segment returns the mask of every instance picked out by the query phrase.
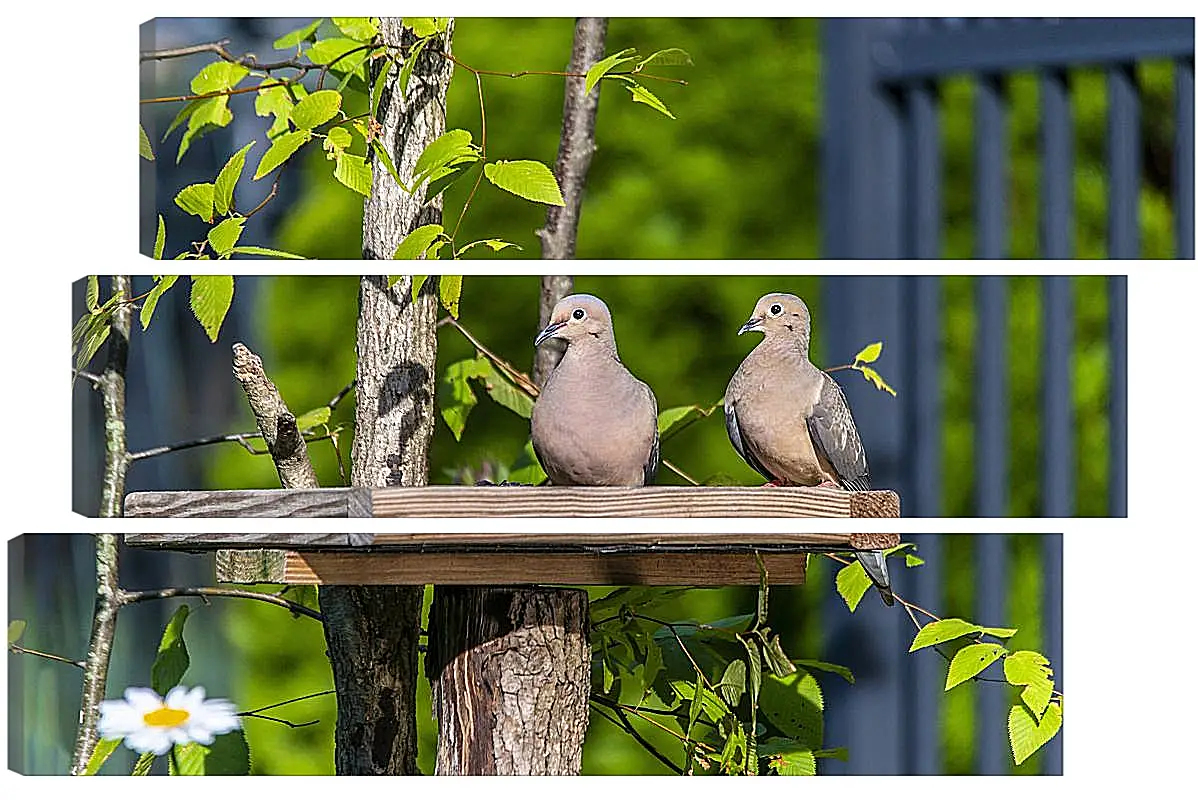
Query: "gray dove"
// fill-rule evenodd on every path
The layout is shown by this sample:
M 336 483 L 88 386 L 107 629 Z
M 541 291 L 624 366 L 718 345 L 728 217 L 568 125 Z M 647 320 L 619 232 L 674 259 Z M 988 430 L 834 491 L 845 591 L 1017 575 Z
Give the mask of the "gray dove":
M 859 491 L 870 489 L 869 473 L 864 449 L 842 390 L 833 378 L 809 362 L 810 314 L 804 302 L 795 295 L 774 292 L 758 299 L 751 318 L 737 332 L 760 331 L 765 337 L 743 361 L 727 386 L 724 403 L 726 428 L 732 445 L 747 463 L 773 485 L 832 486 Z M 863 552 L 857 556 L 889 606 L 893 601 L 885 560 L 881 553 Z
M 561 360 L 549 375 L 533 409 L 531 421 L 532 446 L 552 484 L 582 486 L 640 486 L 653 483 L 660 463 L 656 398 L 648 386 L 634 377 L 621 362 L 617 352 L 610 312 L 602 300 L 586 293 L 567 296 L 555 305 L 550 321 L 535 339 L 535 347 L 552 338 L 563 339 L 568 346 Z

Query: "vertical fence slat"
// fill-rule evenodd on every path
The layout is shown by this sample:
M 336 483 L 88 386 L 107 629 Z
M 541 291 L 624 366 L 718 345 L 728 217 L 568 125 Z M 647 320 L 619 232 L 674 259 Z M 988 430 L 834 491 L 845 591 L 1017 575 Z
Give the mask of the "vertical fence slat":
M 1040 103 L 1040 162 L 1041 182 L 1040 205 L 1040 244 L 1042 257 L 1052 259 L 1064 259 L 1073 257 L 1073 169 L 1072 124 L 1067 73 L 1063 70 L 1051 69 L 1042 72 L 1039 79 Z
M 975 281 L 977 304 L 977 345 L 975 361 L 975 450 L 976 512 L 978 516 L 989 517 L 1003 516 L 1007 513 L 1008 405 L 1006 350 L 1007 324 L 1007 297 L 1006 276 L 978 276 Z
M 1128 512 L 1127 501 L 1127 368 L 1128 364 L 1127 343 L 1127 275 L 1115 275 L 1108 278 L 1108 319 L 1110 358 L 1108 423 L 1109 427 L 1109 473 L 1108 498 L 1110 515 L 1116 517 L 1126 517 Z
M 909 465 L 905 471 L 913 478 L 909 482 L 909 494 L 903 496 L 903 514 L 909 516 L 940 516 L 942 512 L 942 474 L 943 442 L 941 423 L 943 410 L 941 371 L 936 367 L 942 363 L 941 335 L 943 318 L 941 311 L 941 278 L 937 276 L 915 276 L 906 278 L 911 345 L 908 349 L 906 384 L 909 388 Z
M 1004 77 L 996 75 L 979 75 L 976 82 L 974 146 L 975 158 L 975 257 L 980 258 L 1003 258 L 1007 257 L 1005 164 L 1006 142 L 1005 121 L 1006 109 Z
M 1176 257 L 1182 259 L 1195 259 L 1194 201 L 1195 179 L 1195 147 L 1194 126 L 1195 120 L 1194 91 L 1194 58 L 1176 59 L 1174 66 L 1174 82 L 1176 129 L 1174 149 L 1174 221 L 1176 241 Z
M 1108 257 L 1113 258 L 1138 258 L 1140 253 L 1138 212 L 1140 179 L 1140 104 L 1134 64 L 1116 64 L 1107 69 L 1108 114 L 1107 121 L 1108 168 L 1109 172 L 1108 213 Z
M 939 775 L 945 772 L 940 738 L 942 722 L 941 718 L 946 668 L 940 655 L 930 647 L 904 658 L 907 672 L 904 680 L 905 716 L 905 773 L 917 775 Z M 895 589 L 904 597 L 927 609 L 943 608 L 943 534 L 919 534 L 903 538 L 914 543 L 925 563 L 915 569 L 892 568 L 892 574 L 897 573 Z
M 1043 337 L 1042 353 L 1041 432 L 1042 471 L 1041 480 L 1041 515 L 1049 517 L 1072 517 L 1075 507 L 1074 472 L 1075 465 L 1071 368 L 1072 364 L 1073 322 L 1071 276 L 1046 276 L 1042 281 Z
M 979 534 L 974 536 L 976 618 L 971 620 L 981 625 L 1002 626 L 1009 620 L 1006 598 L 1010 590 L 1008 576 L 1007 536 L 1003 534 Z M 1011 762 L 1010 747 L 1007 735 L 1007 719 L 1010 707 L 1007 693 L 1003 686 L 980 682 L 976 688 L 978 719 L 976 725 L 976 753 L 977 773 L 983 775 L 1001 775 L 1009 772 Z
M 1057 688 L 1064 692 L 1063 637 L 1063 536 L 1059 534 L 1043 535 L 1043 639 L 1044 654 L 1052 664 Z M 1045 746 L 1042 767 L 1043 775 L 1063 775 L 1063 731 Z
M 905 126 L 907 177 L 910 197 L 905 205 L 907 215 L 905 251 L 907 257 L 928 259 L 940 257 L 941 204 L 940 199 L 941 169 L 937 90 L 931 82 L 920 82 L 907 88 Z

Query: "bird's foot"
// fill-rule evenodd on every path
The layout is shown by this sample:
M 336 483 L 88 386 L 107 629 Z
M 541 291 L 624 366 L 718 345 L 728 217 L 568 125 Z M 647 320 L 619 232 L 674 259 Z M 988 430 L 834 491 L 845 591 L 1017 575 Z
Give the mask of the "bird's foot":
M 818 484 L 813 488 L 840 488 L 839 484 L 833 481 L 826 480 Z
M 766 487 L 779 487 L 782 485 L 774 481 L 770 481 L 763 484 L 763 488 Z

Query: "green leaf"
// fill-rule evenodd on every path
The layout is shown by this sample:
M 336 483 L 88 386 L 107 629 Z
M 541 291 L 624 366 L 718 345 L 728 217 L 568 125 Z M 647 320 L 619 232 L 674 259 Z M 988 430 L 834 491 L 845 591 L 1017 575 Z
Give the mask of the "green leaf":
M 246 218 L 242 217 L 232 217 L 224 220 L 208 231 L 207 239 L 217 254 L 222 257 L 227 256 L 240 238 Z
M 216 341 L 220 328 L 231 305 L 234 291 L 234 276 L 208 275 L 206 276 L 193 276 L 190 301 L 191 309 L 212 342 Z
M 871 582 L 863 567 L 859 561 L 855 560 L 850 564 L 841 568 L 836 574 L 836 589 L 845 602 L 850 612 L 854 612 L 860 601 L 871 585 Z
M 450 364 L 446 369 L 441 382 L 438 398 L 442 417 L 454 435 L 456 440 L 460 441 L 468 415 L 477 402 L 477 398 L 469 385 L 469 379 L 488 376 L 492 369 L 490 362 L 484 358 L 469 358 Z
M 509 247 L 514 247 L 518 250 L 524 249 L 517 244 L 498 239 L 493 239 L 476 240 L 465 245 L 456 253 L 459 257 L 464 253 L 474 247 L 480 245 L 484 245 L 488 247 L 493 251 L 497 252 Z
M 72 331 L 72 339 L 76 352 L 75 370 L 81 370 L 89 363 L 111 332 L 111 323 L 114 307 L 111 300 L 96 313 L 92 314 L 86 314 L 77 322 Z
M 326 423 L 329 421 L 331 414 L 331 408 L 326 405 L 311 410 L 301 415 L 296 418 L 296 425 L 299 430 L 304 431 Z
M 781 641 L 780 635 L 776 633 L 769 637 L 767 644 L 763 649 L 763 655 L 768 654 L 770 668 L 773 673 L 781 677 L 787 676 L 796 671 L 796 667 L 784 650 Z
M 847 748 L 843 747 L 832 748 L 816 750 L 814 754 L 817 758 L 833 758 L 845 762 L 849 762 L 849 754 Z
M 483 377 L 484 385 L 489 396 L 498 404 L 514 412 L 525 419 L 531 419 L 534 400 L 507 379 L 500 370 L 492 368 L 491 372 Z
M 421 226 L 410 232 L 398 245 L 392 259 L 417 259 L 422 257 L 432 242 L 442 234 L 444 229 L 441 225 L 432 224 Z
M 341 183 L 352 190 L 369 198 L 373 180 L 371 167 L 364 157 L 347 153 L 340 153 L 337 158 L 333 176 Z
M 296 104 L 291 113 L 291 121 L 299 129 L 310 130 L 332 119 L 339 111 L 341 107 L 342 96 L 339 92 L 330 89 L 314 92 Z
M 331 17 L 332 21 L 344 34 L 350 38 L 363 43 L 368 42 L 379 32 L 373 17 Z
M 301 130 L 281 135 L 274 140 L 260 161 L 253 180 L 258 180 L 286 162 L 291 156 L 311 138 L 311 132 L 307 130 Z
M 177 280 L 179 276 L 175 275 L 158 276 L 155 284 L 144 301 L 139 316 L 144 331 L 148 328 L 157 305 L 162 295 L 172 287 Z
M 457 275 L 441 275 L 438 284 L 440 302 L 443 308 L 449 313 L 452 318 L 458 319 L 463 276 Z
M 665 104 L 655 95 L 650 91 L 634 81 L 629 81 L 626 85 L 632 96 L 633 101 L 645 104 L 658 111 L 671 119 L 676 119 Z
M 169 775 L 193 776 L 206 775 L 248 775 L 250 771 L 250 758 L 248 746 L 242 730 L 236 730 L 216 737 L 213 744 L 205 746 L 195 741 L 176 747 L 172 758 L 168 759 Z
M 836 664 L 817 660 L 805 659 L 794 659 L 793 664 L 802 667 L 819 670 L 836 674 L 851 684 L 855 683 L 855 679 L 853 674 L 849 668 Z
M 193 94 L 205 94 L 232 89 L 249 74 L 249 69 L 242 65 L 220 60 L 207 65 L 191 80 L 190 87 Z
M 153 258 L 157 260 L 162 258 L 166 238 L 165 223 L 161 213 L 158 216 L 158 223 L 153 254 Z
M 744 660 L 737 659 L 729 662 L 719 683 L 718 689 L 725 702 L 730 706 L 734 706 L 738 704 L 746 689 L 747 672 Z
M 407 59 L 402 63 L 400 72 L 397 79 L 401 96 L 406 100 L 407 97 L 406 92 L 414 67 L 421 52 L 429 39 L 425 38 L 418 41 L 411 51 Z M 371 116 L 375 116 L 374 111 Z
M 90 313 L 96 313 L 99 309 L 99 281 L 97 275 L 89 275 L 87 279 L 85 297 L 85 305 Z
M 811 748 L 805 747 L 799 742 L 787 739 L 771 738 L 761 743 L 758 747 L 758 755 L 768 757 L 768 763 L 779 775 L 792 776 L 812 776 L 816 774 L 815 755 Z
M 1008 720 L 1008 732 L 1015 764 L 1019 765 L 1054 737 L 1060 729 L 1062 722 L 1061 706 L 1056 703 L 1050 703 L 1039 721 L 1021 704 L 1015 704 L 1011 709 Z
M 177 165 L 188 150 L 192 141 L 212 130 L 227 126 L 233 120 L 233 115 L 228 106 L 229 97 L 223 95 L 204 99 L 199 101 L 188 119 L 188 127 L 181 139 L 176 159 Z
M 327 131 L 323 148 L 330 153 L 329 158 L 334 158 L 339 157 L 340 153 L 350 146 L 352 142 L 352 134 L 348 129 L 343 126 L 337 126 Z
M 346 38 L 330 38 L 317 41 L 307 50 L 307 55 L 312 64 L 331 65 L 330 69 L 342 73 L 353 74 L 365 81 L 365 76 L 362 66 L 368 57 L 369 53 L 362 43 Z M 345 55 L 355 50 L 360 50 L 352 55 Z
M 809 748 L 821 747 L 823 740 L 823 696 L 817 681 L 810 673 L 800 670 L 784 679 L 774 675 L 766 675 L 762 683 L 759 707 L 761 711 L 771 724 L 784 734 Z
M 964 646 L 953 657 L 948 670 L 945 689 L 947 691 L 977 675 L 1008 652 L 1002 645 L 986 643 L 980 643 Z
M 273 43 L 273 48 L 281 50 L 296 47 L 302 42 L 312 37 L 323 21 L 323 17 L 305 26 L 292 31 L 276 39 Z
M 445 30 L 447 18 L 421 18 L 407 17 L 403 19 L 403 26 L 410 28 L 417 37 L 422 38 L 432 36 Z
M 113 739 L 101 739 L 97 742 L 92 754 L 87 763 L 83 774 L 86 776 L 96 775 L 123 740 L 122 738 L 117 738 Z
M 697 405 L 691 405 L 666 409 L 658 414 L 658 436 L 664 440 L 671 429 L 677 428 L 681 430 L 682 423 L 695 419 L 704 418 L 711 415 L 713 409 L 707 408 Z
M 868 345 L 857 353 L 854 358 L 854 363 L 871 363 L 877 360 L 882 351 L 883 343 L 879 341 Z
M 479 158 L 479 150 L 472 142 L 472 133 L 462 129 L 453 129 L 446 132 L 427 145 L 418 158 L 413 168 L 413 190 L 426 180 L 431 181 L 448 174 L 451 167 L 475 161 Z
M 155 160 L 155 156 L 150 142 L 143 126 L 139 122 L 139 153 L 142 158 L 151 162 Z
M 412 193 L 399 177 L 398 173 L 384 146 L 377 139 L 370 141 L 370 146 L 382 162 L 388 173 L 402 190 L 406 193 Z
M 877 371 L 867 366 L 853 367 L 860 371 L 866 379 L 874 383 L 878 390 L 887 392 L 893 396 L 897 396 L 895 390 L 887 384 Z
M 256 144 L 256 140 L 250 142 L 235 153 L 222 168 L 215 181 L 214 198 L 215 211 L 219 215 L 226 215 L 233 207 L 233 196 L 234 188 L 242 173 L 244 166 L 247 152 Z
M 679 48 L 667 48 L 656 52 L 638 62 L 632 71 L 639 72 L 646 67 L 651 66 L 694 66 L 690 55 L 686 51 Z
M 629 55 L 635 53 L 635 48 L 627 48 L 611 55 L 597 62 L 589 68 L 586 74 L 584 85 L 584 94 L 589 94 L 592 89 L 602 77 L 615 68 L 625 63 L 636 61 L 635 57 Z
M 1000 638 L 1009 638 L 1015 635 L 1018 631 L 1018 629 L 1012 628 L 1002 628 L 981 626 L 981 632 L 987 634 Z
M 557 181 L 548 167 L 537 161 L 525 160 L 523 161 L 499 161 L 485 164 L 484 172 L 488 180 L 496 186 L 523 198 L 536 202 L 559 206 L 565 206 Z
M 512 482 L 536 485 L 544 481 L 548 477 L 540 465 L 530 439 L 525 444 L 521 454 L 511 466 L 507 479 Z M 650 651 L 656 651 L 659 663 L 661 656 L 660 649 L 656 644 L 651 642 L 649 646 Z M 648 661 L 646 661 L 646 677 L 648 672 Z M 646 678 L 647 684 L 653 682 Z M 660 671 L 660 662 L 658 666 Z
M 909 652 L 950 641 L 957 638 L 982 632 L 982 627 L 958 618 L 952 618 L 933 622 L 923 627 L 915 636 Z
M 1026 686 L 1020 697 L 1032 714 L 1038 721 L 1042 717 L 1051 699 L 1054 684 L 1048 659 L 1038 652 L 1023 650 L 1011 654 L 1004 662 L 1004 675 L 1008 683 L 1014 686 Z
M 144 776 L 149 775 L 156 757 L 153 752 L 146 752 L 141 755 L 133 767 L 131 774 L 134 776 Z
M 421 288 L 430 276 L 422 275 L 412 277 L 411 289 L 412 301 L 416 302 Z M 399 282 L 403 276 L 388 276 L 388 289 L 394 288 L 395 284 Z
M 9 622 L 8 629 L 8 644 L 11 645 L 16 643 L 21 637 L 26 629 L 27 625 L 25 620 L 16 619 Z
M 206 102 L 206 100 L 198 99 L 189 102 L 180 109 L 168 127 L 161 140 L 165 142 L 172 132 L 185 122 L 189 121 L 190 117 L 201 104 Z
M 913 568 L 924 564 L 925 560 L 918 556 L 912 553 L 905 553 L 905 566 L 908 568 Z
M 273 140 L 280 134 L 288 131 L 291 111 L 295 107 L 285 86 L 273 86 L 258 91 L 255 101 L 255 112 L 257 116 L 264 117 L 273 115 L 275 119 L 267 133 L 269 139 Z
M 288 259 L 304 259 L 304 256 L 264 247 L 240 245 L 231 249 L 231 253 Z
M 190 664 L 189 656 L 183 636 L 184 628 L 190 609 L 185 603 L 175 611 L 165 627 L 151 671 L 151 688 L 160 695 L 164 695 L 180 681 Z
M 214 207 L 215 185 L 210 183 L 200 183 L 186 186 L 174 197 L 175 204 L 187 213 L 196 215 L 206 222 L 211 222 L 214 217 Z

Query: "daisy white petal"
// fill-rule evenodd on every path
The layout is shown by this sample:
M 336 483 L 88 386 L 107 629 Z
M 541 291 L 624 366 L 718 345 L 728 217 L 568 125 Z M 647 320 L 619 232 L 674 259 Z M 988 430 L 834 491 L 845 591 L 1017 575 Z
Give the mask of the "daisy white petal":
M 128 687 L 124 694 L 125 699 L 133 709 L 139 713 L 144 714 L 154 710 L 162 705 L 162 699 L 157 693 L 150 689 L 142 687 Z
M 101 738 L 111 739 L 124 737 L 144 726 L 143 715 L 139 713 L 128 703 L 122 700 L 105 700 L 100 703 L 100 719 L 98 723 L 98 732 Z
M 182 709 L 187 708 L 185 702 L 189 693 L 187 688 L 182 686 L 175 686 L 168 691 L 163 702 L 163 704 L 170 708 Z
M 151 752 L 160 756 L 165 754 L 170 750 L 173 743 L 170 737 L 163 728 L 146 727 L 125 737 L 125 745 L 140 753 Z

